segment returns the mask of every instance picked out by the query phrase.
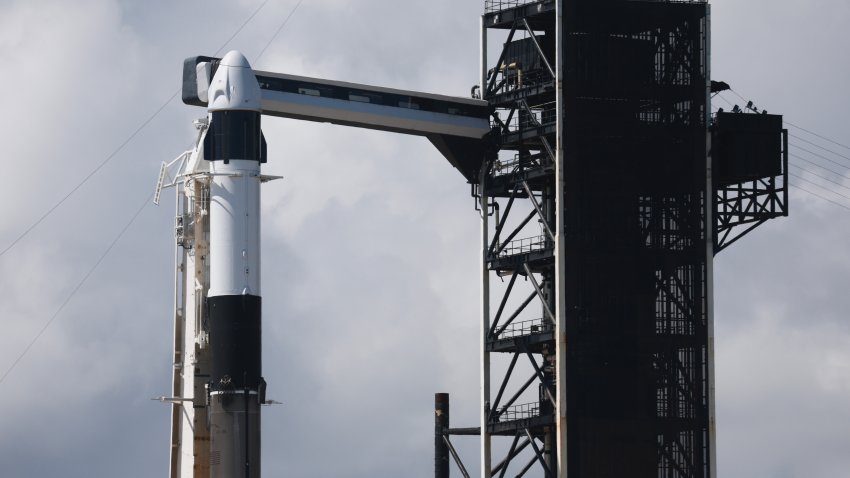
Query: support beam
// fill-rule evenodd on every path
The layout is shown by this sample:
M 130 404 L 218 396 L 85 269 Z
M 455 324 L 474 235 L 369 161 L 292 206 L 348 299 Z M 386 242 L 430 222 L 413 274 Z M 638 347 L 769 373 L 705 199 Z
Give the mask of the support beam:
M 509 407 L 511 407 L 522 394 L 534 381 L 534 380 L 538 378 L 536 373 L 531 375 L 506 403 L 498 412 L 496 416 L 497 418 L 506 412 Z
M 494 411 L 499 405 L 502 397 L 517 361 L 519 354 L 513 354 L 511 362 L 501 384 L 495 400 L 492 405 L 490 414 L 492 417 Z
M 502 231 L 507 220 L 516 196 L 518 189 L 513 187 L 509 200 L 500 220 L 497 223 L 496 229 L 493 236 L 489 250 L 489 254 L 493 254 L 494 250 L 498 244 L 499 239 Z
M 480 427 L 481 432 L 480 467 L 482 478 L 491 478 L 491 437 L 487 427 L 489 422 L 490 408 L 490 353 L 487 348 L 488 337 L 490 328 L 490 272 L 488 266 L 489 236 L 488 198 L 486 188 L 486 181 L 489 173 L 486 161 L 481 167 L 480 173 L 479 192 L 481 223 L 481 241 L 480 272 L 481 276 L 480 295 L 480 395 Z
M 545 476 L 552 476 L 552 473 L 544 458 L 542 453 L 535 440 L 527 428 L 526 427 L 525 432 L 528 437 L 535 452 L 535 456 L 545 471 Z
M 564 0 L 556 0 L 555 11 L 556 73 L 555 79 L 556 111 L 555 180 L 556 223 L 555 228 L 555 287 L 556 291 L 555 304 L 555 347 L 556 405 L 555 409 L 556 443 L 555 455 L 557 460 L 555 474 L 556 478 L 567 478 L 567 345 L 565 289 L 566 285 L 565 210 L 565 194 L 564 134 L 565 128 L 564 79 L 565 66 L 564 36 Z
M 523 266 L 526 272 L 527 276 L 532 284 L 534 288 L 536 293 L 540 299 L 543 307 L 548 319 L 555 325 L 557 323 L 555 316 L 551 310 L 545 297 L 539 285 L 534 277 L 532 272 L 527 263 L 524 263 Z
M 714 245 L 716 239 L 713 237 L 714 227 L 705 227 L 706 240 L 705 259 L 705 309 L 707 341 L 706 345 L 708 401 L 707 407 L 708 415 L 708 478 L 717 478 L 716 455 L 716 426 L 715 393 L 714 332 L 713 267 Z M 711 116 L 711 86 L 710 82 L 711 74 L 711 25 L 710 4 L 705 4 L 705 43 L 706 71 L 705 102 L 704 120 L 706 125 L 710 124 Z M 714 189 L 712 173 L 711 138 L 710 132 L 706 132 L 705 168 L 706 172 L 706 196 L 712 195 Z M 714 198 L 705 201 L 705 218 L 714 218 Z M 785 159 L 784 170 L 787 175 L 787 134 L 784 143 Z M 788 185 L 786 181 L 785 188 L 785 204 L 787 209 L 787 195 Z
M 503 477 L 509 463 L 530 444 L 530 440 L 525 439 L 520 445 L 512 449 L 510 453 L 495 467 L 493 469 L 493 473 L 500 472 L 500 478 Z M 520 434 L 518 432 L 514 439 L 519 438 Z
M 545 215 L 542 210 L 539 203 L 536 199 L 531 189 L 526 181 L 523 181 L 522 184 L 535 210 L 538 214 L 543 225 L 549 237 L 553 242 L 555 238 L 554 234 Z
M 533 30 L 529 24 L 526 18 L 522 18 L 522 22 L 530 36 L 530 38 L 548 71 L 554 79 L 556 76 L 555 72 L 553 69 L 545 54 L 536 38 Z
M 516 433 L 513 440 L 510 448 L 507 455 L 506 461 L 511 459 L 515 455 L 517 445 L 520 437 L 520 433 Z M 507 470 L 507 465 L 501 468 L 499 474 L 499 478 L 504 478 L 505 474 Z
M 529 352 L 526 348 L 525 352 L 540 381 L 543 386 L 546 395 L 553 407 L 556 406 L 556 401 L 548 387 L 546 387 L 544 382 L 545 378 L 543 371 L 537 363 L 530 351 Z
M 492 336 L 495 335 L 495 330 L 498 325 L 500 319 L 517 277 L 519 275 L 517 271 L 514 271 L 511 276 L 511 278 L 501 301 L 495 317 L 488 333 Z
M 512 232 L 505 240 L 496 251 L 496 255 L 500 254 L 514 238 L 532 218 L 536 215 L 536 211 L 532 210 L 523 220 Z
M 495 334 L 495 338 L 496 337 L 500 336 L 506 329 L 509 326 L 537 295 L 537 292 L 531 292 L 530 294 L 519 307 L 498 330 Z
M 511 42 L 516 31 L 516 26 L 513 26 L 510 30 L 508 37 L 506 41 L 500 54 L 499 60 L 497 61 L 496 66 L 492 71 L 491 77 L 487 85 L 486 92 L 487 90 L 486 96 L 491 96 L 494 92 L 493 90 L 499 71 L 501 68 L 507 53 L 507 47 Z M 486 58 L 486 51 L 485 56 Z
M 449 450 L 455 462 L 464 478 L 470 478 L 469 473 L 468 473 L 457 452 L 451 442 L 448 435 L 444 435 L 443 440 L 445 444 Z
M 435 478 L 449 478 L 449 449 L 445 439 L 446 434 L 450 424 L 449 417 L 449 393 L 435 393 L 435 428 L 434 432 L 435 462 Z

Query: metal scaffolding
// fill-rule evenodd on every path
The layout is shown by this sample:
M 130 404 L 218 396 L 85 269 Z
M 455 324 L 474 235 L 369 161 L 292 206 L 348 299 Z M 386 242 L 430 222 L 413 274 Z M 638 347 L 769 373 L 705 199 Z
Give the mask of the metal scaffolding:
M 491 105 L 494 152 L 484 159 L 473 194 L 482 218 L 482 292 L 481 423 L 478 429 L 441 428 L 443 435 L 480 433 L 482 476 L 613 477 L 709 478 L 715 476 L 714 450 L 712 264 L 714 253 L 767 219 L 787 214 L 786 169 L 749 171 L 749 175 L 722 174 L 712 183 L 709 47 L 710 35 L 709 7 L 706 2 L 545 0 L 535 2 L 487 0 L 482 21 L 481 97 Z M 490 36 L 499 36 L 498 61 L 487 46 Z M 769 143 L 780 137 L 768 132 Z

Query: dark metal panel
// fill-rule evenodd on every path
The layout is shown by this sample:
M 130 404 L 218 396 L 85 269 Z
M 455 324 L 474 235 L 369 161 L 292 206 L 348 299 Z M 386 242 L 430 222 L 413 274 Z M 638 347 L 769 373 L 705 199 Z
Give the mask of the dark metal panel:
M 712 154 L 714 178 L 718 189 L 728 184 L 739 183 L 782 175 L 782 115 L 731 113 L 719 112 L 715 115 L 712 127 Z
M 244 391 L 230 394 L 213 395 L 210 400 L 210 427 L 211 433 L 210 478 L 261 478 L 260 464 L 261 448 L 260 405 L 255 394 L 249 394 Z
M 257 390 L 261 381 L 261 298 L 253 295 L 208 297 L 209 316 L 209 328 L 211 355 L 211 383 L 210 387 L 212 391 L 229 391 L 246 389 Z
M 265 163 L 267 158 L 266 142 L 261 130 L 261 116 L 259 112 L 247 111 L 222 110 L 212 112 L 210 125 L 204 140 L 204 159 L 208 161 L 251 160 Z
M 204 56 L 188 57 L 184 62 L 182 81 L 182 99 L 183 103 L 189 105 L 206 107 L 207 103 L 198 97 L 197 71 L 196 69 L 197 65 L 202 62 L 207 62 L 211 63 L 211 73 L 210 78 L 214 76 L 221 59 Z
M 488 139 L 480 140 L 443 135 L 429 135 L 428 139 L 452 166 L 456 168 L 470 184 L 475 182 L 481 163 L 484 159 L 489 141 Z

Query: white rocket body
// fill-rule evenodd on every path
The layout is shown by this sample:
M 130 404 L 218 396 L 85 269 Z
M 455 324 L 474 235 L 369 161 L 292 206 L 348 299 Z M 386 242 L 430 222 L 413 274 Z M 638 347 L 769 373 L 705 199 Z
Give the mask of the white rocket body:
M 264 158 L 265 149 L 260 128 L 260 89 L 253 71 L 243 55 L 231 50 L 221 61 L 209 87 L 209 129 L 204 145 L 205 157 L 210 163 L 210 287 L 207 300 L 209 313 L 209 338 L 212 357 L 209 391 L 210 431 L 210 474 L 212 478 L 260 478 L 260 404 L 264 401 L 265 385 L 261 375 L 260 224 L 260 165 Z
M 210 252 L 210 297 L 226 295 L 260 295 L 260 193 L 259 165 L 258 161 L 232 160 L 227 163 L 215 160 L 211 165 L 211 193 L 210 211 L 211 229 Z
M 212 161 L 210 167 L 211 177 L 211 202 L 210 206 L 211 224 L 211 271 L 209 296 L 228 295 L 260 294 L 260 179 L 260 163 L 255 160 L 228 158 L 223 161 Z M 208 109 L 211 121 L 214 111 L 253 111 L 260 113 L 260 89 L 254 73 L 244 56 L 232 50 L 222 60 L 211 82 L 208 95 L 210 99 Z

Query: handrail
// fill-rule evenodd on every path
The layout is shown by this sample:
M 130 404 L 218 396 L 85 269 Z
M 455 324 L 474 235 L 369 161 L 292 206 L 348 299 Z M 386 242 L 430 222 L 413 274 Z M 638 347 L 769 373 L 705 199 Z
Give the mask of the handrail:
M 535 334 L 543 331 L 543 319 L 541 318 L 534 319 L 511 323 L 503 329 L 496 338 L 500 340 L 503 339 L 521 337 Z
M 502 410 L 498 415 L 498 421 L 502 422 L 511 421 L 534 418 L 540 416 L 540 402 L 531 402 L 523 404 L 513 405 Z
M 544 250 L 553 246 L 550 240 L 549 242 L 544 234 L 536 236 L 529 237 L 513 240 L 504 245 L 499 254 L 499 257 L 506 257 Z
M 485 12 L 496 12 L 501 11 L 505 9 L 516 7 L 525 4 L 529 3 L 533 3 L 537 0 L 485 0 Z

